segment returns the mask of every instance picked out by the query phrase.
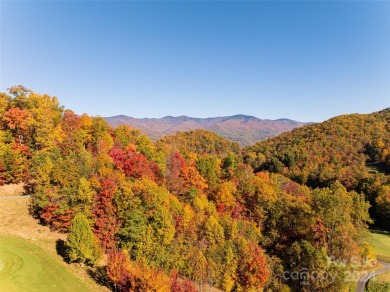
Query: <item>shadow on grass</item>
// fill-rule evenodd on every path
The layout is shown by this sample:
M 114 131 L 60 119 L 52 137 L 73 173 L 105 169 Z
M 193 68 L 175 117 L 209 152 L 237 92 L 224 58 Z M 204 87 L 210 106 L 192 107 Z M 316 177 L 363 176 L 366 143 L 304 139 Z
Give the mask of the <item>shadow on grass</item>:
M 369 230 L 371 231 L 370 232 L 378 234 L 386 235 L 390 236 L 390 231 L 382 229 L 374 228 Z
M 98 284 L 106 287 L 111 288 L 107 283 L 109 283 L 109 280 L 106 271 L 105 267 L 94 267 L 86 266 L 85 264 L 84 269 L 93 280 Z M 57 254 L 61 256 L 65 262 L 69 264 L 70 260 L 68 254 L 68 248 L 65 241 L 59 238 L 56 242 L 56 248 Z
M 109 281 L 105 267 L 93 267 L 95 268 L 88 267 L 86 270 L 90 277 L 97 283 L 103 286 L 105 286 L 110 288 L 112 287 L 108 286 Z
M 64 240 L 60 239 L 56 240 L 56 248 L 57 254 L 61 256 L 67 264 L 68 263 L 69 263 L 68 251 L 68 247 L 66 246 L 66 242 Z

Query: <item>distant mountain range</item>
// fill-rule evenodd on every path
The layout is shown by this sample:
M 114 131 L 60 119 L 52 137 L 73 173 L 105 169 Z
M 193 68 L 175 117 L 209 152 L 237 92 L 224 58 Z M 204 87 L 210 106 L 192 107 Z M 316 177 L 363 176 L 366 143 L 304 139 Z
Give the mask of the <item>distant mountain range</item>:
M 243 146 L 251 145 L 261 140 L 276 136 L 284 132 L 293 130 L 295 128 L 308 124 L 288 119 L 280 119 L 274 120 L 264 119 L 260 119 L 254 116 L 242 115 L 208 118 L 196 118 L 185 116 L 177 116 L 179 117 L 168 116 L 161 118 L 142 118 L 138 119 L 123 115 L 105 118 L 111 126 L 116 127 L 120 125 L 127 125 L 140 130 L 147 135 L 153 140 L 158 140 L 164 136 L 173 134 L 179 132 L 198 129 L 202 129 L 210 131 L 220 135 Z

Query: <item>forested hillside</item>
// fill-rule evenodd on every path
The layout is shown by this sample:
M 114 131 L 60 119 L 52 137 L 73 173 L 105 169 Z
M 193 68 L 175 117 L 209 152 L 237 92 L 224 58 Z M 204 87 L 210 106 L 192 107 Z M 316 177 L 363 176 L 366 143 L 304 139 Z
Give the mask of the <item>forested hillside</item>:
M 31 211 L 46 225 L 57 231 L 67 233 L 67 260 L 93 266 L 100 259 L 106 259 L 105 274 L 99 279 L 116 291 L 201 291 L 206 284 L 227 291 L 344 291 L 349 285 L 348 270 L 367 267 L 375 256 L 367 240 L 367 224 L 371 222 L 368 212 L 369 205 L 362 194 L 354 191 L 354 176 L 342 170 L 356 160 L 359 171 L 362 167 L 364 152 L 353 158 L 356 139 L 349 142 L 346 157 L 351 156 L 350 162 L 330 155 L 328 160 L 342 169 L 336 174 L 347 179 L 329 179 L 326 184 L 310 175 L 309 163 L 307 176 L 297 176 L 288 166 L 275 167 L 283 163 L 288 144 L 273 152 L 274 144 L 291 141 L 296 133 L 305 133 L 322 125 L 315 125 L 301 129 L 247 149 L 244 161 L 237 145 L 214 134 L 203 131 L 180 133 L 154 143 L 139 131 L 126 126 L 111 128 L 103 118 L 77 114 L 62 107 L 55 97 L 37 94 L 19 85 L 0 95 L 0 176 L 1 184 L 22 182 L 26 184 L 26 191 L 32 195 Z M 389 141 L 385 122 L 375 123 L 388 115 L 388 111 L 376 114 L 366 130 L 360 129 L 368 138 L 376 128 L 378 140 L 367 140 L 373 147 L 372 161 L 389 159 L 385 151 Z M 329 277 L 308 277 L 304 282 L 286 273 L 299 272 L 303 269 Z M 293 165 L 301 169 L 310 162 L 314 164 L 316 160 L 311 157 L 301 161 L 297 156 L 290 156 L 295 158 Z M 340 143 L 334 154 L 342 155 L 345 141 Z M 341 132 L 329 129 L 335 139 L 353 127 Z M 292 180 L 302 183 L 313 182 L 312 186 L 325 187 L 311 189 Z M 385 179 L 384 174 L 374 173 L 374 179 Z M 310 155 L 310 150 L 301 150 L 302 155 Z M 282 173 L 268 173 L 265 169 Z M 345 125 L 351 124 L 346 117 Z
M 320 187 L 327 187 L 337 181 L 344 185 L 347 189 L 365 193 L 372 206 L 372 214 L 377 220 L 377 224 L 390 228 L 390 212 L 389 208 L 390 200 L 390 108 L 371 114 L 353 114 L 336 117 L 325 122 L 306 126 L 256 144 L 245 149 L 244 154 L 245 163 L 252 166 L 255 171 L 269 171 L 282 174 L 301 184 L 305 184 L 313 188 Z
M 195 153 L 199 155 L 214 155 L 218 157 L 222 158 L 230 153 L 239 154 L 240 148 L 238 144 L 230 141 L 214 133 L 203 130 L 191 130 L 193 131 L 182 132 L 169 136 L 162 138 L 156 142 L 156 146 L 161 149 L 165 149 L 169 151 L 178 150 L 182 153 Z

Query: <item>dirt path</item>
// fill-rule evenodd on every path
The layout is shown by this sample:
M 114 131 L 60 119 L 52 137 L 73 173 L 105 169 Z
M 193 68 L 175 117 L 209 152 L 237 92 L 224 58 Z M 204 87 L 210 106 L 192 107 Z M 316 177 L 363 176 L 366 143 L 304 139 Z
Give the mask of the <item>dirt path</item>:
M 380 262 L 384 267 L 378 270 L 372 272 L 366 275 L 361 278 L 360 279 L 358 283 L 356 292 L 364 292 L 365 290 L 366 284 L 368 280 L 376 276 L 388 272 L 386 271 L 390 271 L 390 263 L 388 263 L 380 261 Z

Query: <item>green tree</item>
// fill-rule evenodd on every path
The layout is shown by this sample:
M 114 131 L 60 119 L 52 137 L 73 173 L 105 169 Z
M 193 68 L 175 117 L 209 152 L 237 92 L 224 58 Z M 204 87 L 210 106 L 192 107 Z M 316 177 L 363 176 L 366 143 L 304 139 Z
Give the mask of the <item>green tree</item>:
M 140 242 L 143 241 L 146 230 L 147 223 L 147 219 L 145 210 L 141 209 L 136 209 L 131 211 L 127 211 L 124 215 L 122 225 L 118 233 L 119 237 L 118 238 L 119 245 L 130 249 L 135 246 Z
M 79 213 L 75 217 L 73 221 L 72 227 L 70 229 L 67 240 L 68 254 L 71 261 L 77 261 L 84 265 L 84 263 L 94 264 L 98 260 L 101 253 L 100 246 L 98 245 L 98 241 L 91 229 L 91 227 L 87 218 L 84 214 Z
M 222 284 L 224 291 L 226 291 L 231 292 L 234 287 L 236 279 L 237 259 L 236 255 L 234 253 L 231 242 L 229 242 L 226 246 L 224 250 L 225 255 L 224 256 L 224 260 L 225 260 Z
M 89 181 L 84 177 L 81 177 L 79 181 L 78 191 L 77 189 L 78 202 L 82 210 L 83 210 L 85 214 L 89 214 L 90 212 L 90 207 L 94 193 Z
M 199 158 L 196 163 L 196 167 L 199 172 L 206 180 L 206 181 L 210 188 L 213 188 L 217 186 L 219 182 L 220 170 L 220 163 L 219 159 L 215 156 L 205 156 Z

